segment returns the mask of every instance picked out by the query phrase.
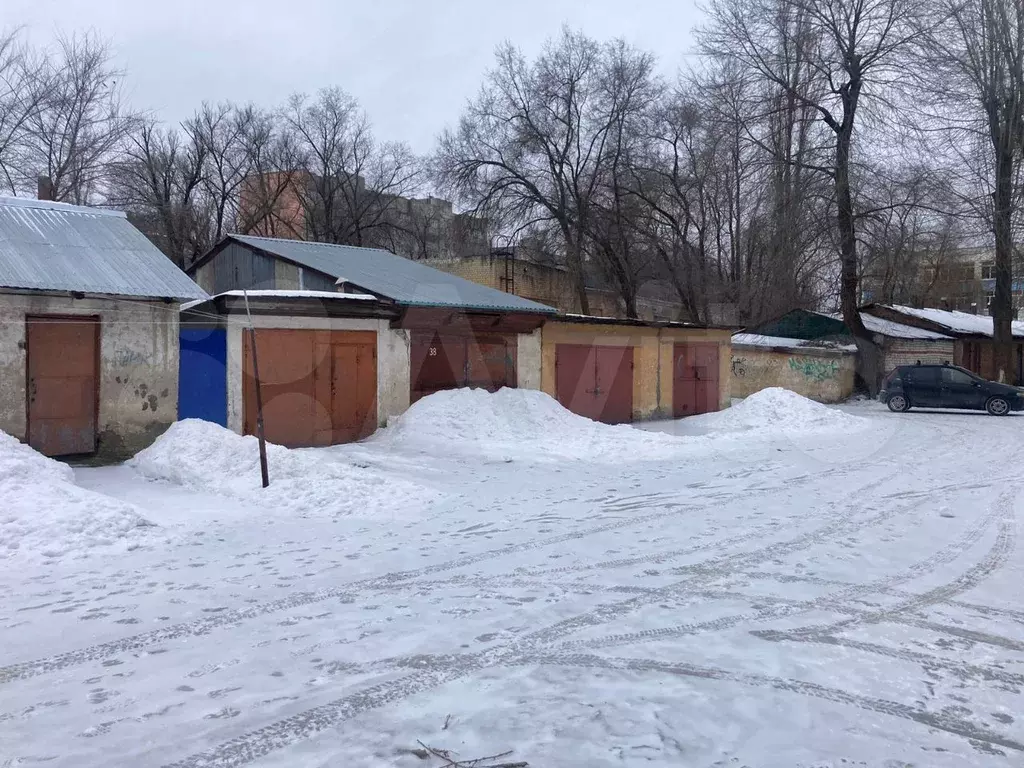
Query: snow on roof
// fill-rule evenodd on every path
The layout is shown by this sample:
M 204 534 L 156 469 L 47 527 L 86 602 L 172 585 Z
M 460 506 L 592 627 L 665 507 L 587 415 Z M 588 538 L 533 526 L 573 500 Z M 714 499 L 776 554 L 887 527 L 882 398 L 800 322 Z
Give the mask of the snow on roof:
M 929 321 L 940 325 L 954 333 L 993 336 L 993 321 L 991 317 L 971 314 L 959 311 L 937 309 L 933 308 L 916 308 L 898 305 L 892 305 L 887 308 L 899 313 Z M 1012 326 L 1012 332 L 1014 336 L 1024 337 L 1024 321 L 1013 321 Z
M 251 298 L 311 298 L 341 300 L 364 300 L 375 301 L 379 298 L 370 294 L 360 293 L 338 292 L 310 290 L 249 290 L 245 291 L 236 289 L 217 294 L 220 296 L 242 296 L 246 294 Z
M 870 332 L 893 338 L 928 340 L 953 340 L 950 336 L 877 317 L 862 312 L 861 317 L 866 329 Z
M 247 293 L 249 297 L 254 299 L 265 298 L 312 298 L 328 300 L 376 301 L 377 297 L 369 294 L 307 290 L 269 290 L 259 289 L 246 291 L 235 289 L 218 294 L 207 299 L 194 300 L 179 305 L 179 311 L 186 311 L 221 296 L 243 297 Z
M 733 335 L 732 340 L 733 345 L 766 347 L 770 348 L 799 349 L 803 351 L 818 349 L 830 349 L 842 351 L 856 351 L 856 344 L 834 344 L 820 341 L 789 338 L 741 332 Z

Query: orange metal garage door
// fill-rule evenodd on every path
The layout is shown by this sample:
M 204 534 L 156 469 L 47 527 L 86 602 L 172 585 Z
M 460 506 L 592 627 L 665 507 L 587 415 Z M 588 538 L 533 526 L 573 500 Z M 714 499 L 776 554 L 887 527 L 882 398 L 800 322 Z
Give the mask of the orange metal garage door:
M 633 408 L 632 395 L 633 348 L 628 346 L 600 346 L 557 344 L 556 349 L 556 397 L 563 406 L 582 416 L 607 423 L 625 423 L 631 421 Z
M 26 319 L 27 363 L 28 375 L 27 388 L 28 444 L 43 454 L 53 456 L 93 453 L 96 448 L 98 397 L 98 352 L 99 318 L 31 316 Z
M 719 348 L 718 344 L 699 343 L 695 344 L 675 344 L 674 349 L 673 413 L 676 418 L 719 410 L 720 395 L 719 384 Z
M 412 332 L 410 353 L 411 375 L 411 401 L 415 402 L 420 398 L 438 391 L 463 387 L 478 387 L 492 392 L 504 387 L 515 387 L 517 382 L 516 361 L 516 335 L 448 335 L 426 332 Z
M 372 332 L 266 329 L 258 329 L 256 333 L 259 371 L 261 379 L 265 430 L 267 441 L 290 447 L 328 445 L 358 440 L 375 431 L 377 417 L 376 335 Z M 243 349 L 243 405 L 245 434 L 256 434 L 255 392 L 249 334 L 245 331 Z

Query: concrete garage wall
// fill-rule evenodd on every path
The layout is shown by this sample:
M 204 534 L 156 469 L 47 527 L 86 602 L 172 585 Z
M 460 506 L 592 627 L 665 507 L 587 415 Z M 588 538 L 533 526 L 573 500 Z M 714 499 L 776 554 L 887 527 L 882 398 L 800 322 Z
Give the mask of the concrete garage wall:
M 719 345 L 719 409 L 728 408 L 731 402 L 731 331 L 719 329 L 679 329 L 667 328 L 660 331 L 659 342 L 660 378 L 658 387 L 659 397 L 659 417 L 671 418 L 673 414 L 673 384 L 674 378 L 673 357 L 675 344 L 714 343 Z
M 253 325 L 258 328 L 352 331 L 372 331 L 377 333 L 377 379 L 378 427 L 386 426 L 388 422 L 408 409 L 410 402 L 410 363 L 409 336 L 407 331 L 390 328 L 389 320 L 383 319 L 271 316 L 253 316 Z M 227 427 L 241 435 L 243 429 L 242 373 L 243 333 L 249 321 L 243 316 L 236 315 L 227 317 Z
M 517 387 L 521 389 L 541 390 L 542 366 L 542 330 L 538 329 L 529 334 L 519 334 L 517 344 Z
M 735 345 L 732 350 L 731 397 L 743 398 L 768 387 L 782 387 L 819 402 L 828 403 L 840 402 L 850 397 L 854 389 L 855 353 L 836 350 L 789 350 L 741 345 Z
M 719 408 L 728 407 L 730 400 L 730 332 L 726 330 L 695 328 L 669 328 L 548 321 L 543 328 L 541 390 L 556 398 L 556 350 L 558 344 L 621 346 L 633 346 L 633 421 L 673 417 L 674 344 L 697 343 L 714 343 L 719 345 Z
M 0 296 L 0 428 L 23 441 L 26 436 L 26 315 L 84 315 L 100 317 L 100 348 L 98 434 L 97 457 L 107 460 L 120 460 L 131 456 L 148 445 L 176 419 L 178 392 L 178 311 L 175 305 L 158 302 L 5 294 Z

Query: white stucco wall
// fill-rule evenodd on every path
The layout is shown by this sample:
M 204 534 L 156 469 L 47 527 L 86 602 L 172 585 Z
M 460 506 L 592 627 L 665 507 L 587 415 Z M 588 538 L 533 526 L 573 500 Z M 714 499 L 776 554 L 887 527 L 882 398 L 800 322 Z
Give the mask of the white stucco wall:
M 519 334 L 517 345 L 517 388 L 537 390 L 541 389 L 542 354 L 542 332 L 540 328 L 529 334 Z
M 389 328 L 388 321 L 381 321 L 381 328 L 378 334 L 378 426 L 382 427 L 387 426 L 390 421 L 405 412 L 410 407 L 411 378 L 410 334 L 407 330 Z
M 26 315 L 98 316 L 100 321 L 99 405 L 97 429 L 98 438 L 97 455 L 113 460 L 129 457 L 146 446 L 175 420 L 177 414 L 179 354 L 177 305 L 156 301 L 138 301 L 23 294 L 0 294 L 0 429 L 20 439 L 25 439 L 27 426 L 26 391 Z
M 377 335 L 377 382 L 378 426 L 385 426 L 389 420 L 401 414 L 409 407 L 410 393 L 410 357 L 408 332 L 391 328 L 388 319 L 279 316 L 253 316 L 253 324 L 256 328 L 352 331 L 374 331 Z M 243 333 L 249 322 L 243 315 L 228 316 L 227 340 L 227 427 L 241 435 L 243 429 L 242 374 Z

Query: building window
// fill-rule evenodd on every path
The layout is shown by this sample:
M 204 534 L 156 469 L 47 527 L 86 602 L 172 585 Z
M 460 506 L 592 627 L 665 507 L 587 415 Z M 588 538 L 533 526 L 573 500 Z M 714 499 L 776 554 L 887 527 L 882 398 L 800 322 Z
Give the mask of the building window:
M 995 279 L 996 275 L 995 263 L 993 260 L 989 262 L 984 262 L 981 268 L 982 276 L 982 280 Z

